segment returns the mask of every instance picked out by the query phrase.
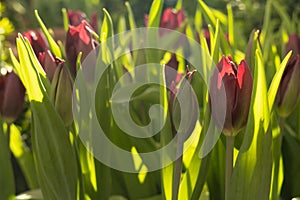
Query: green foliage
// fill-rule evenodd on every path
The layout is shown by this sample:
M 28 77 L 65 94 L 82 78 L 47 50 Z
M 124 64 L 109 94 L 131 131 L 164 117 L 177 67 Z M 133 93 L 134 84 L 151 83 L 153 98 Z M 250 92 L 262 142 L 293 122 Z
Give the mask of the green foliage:
M 150 49 L 137 50 L 123 55 L 119 55 L 129 43 L 135 47 L 142 42 L 161 42 L 165 44 L 174 44 L 178 39 L 176 34 L 160 35 L 160 32 L 145 32 L 147 41 L 138 41 L 135 34 L 121 35 L 119 41 L 109 40 L 115 34 L 134 29 L 144 24 L 144 7 L 149 12 L 148 27 L 159 27 L 166 1 L 156 0 L 150 2 L 132 1 L 126 2 L 89 0 L 47 2 L 43 0 L 33 3 L 39 11 L 35 11 L 35 17 L 49 44 L 49 49 L 57 58 L 65 59 L 63 45 L 56 42 L 47 26 L 60 25 L 64 22 L 64 30 L 68 29 L 68 16 L 64 8 L 62 17 L 52 18 L 48 16 L 61 11 L 61 6 L 87 11 L 89 16 L 95 10 L 100 11 L 101 5 L 108 6 L 102 10 L 103 19 L 98 34 L 94 31 L 91 36 L 101 44 L 96 64 L 106 64 L 110 66 L 106 69 L 99 67 L 95 69 L 95 74 L 104 74 L 94 88 L 88 82 L 73 94 L 79 106 L 83 110 L 79 120 L 66 127 L 50 99 L 51 84 L 37 58 L 29 41 L 19 34 L 16 40 L 17 58 L 11 48 L 9 52 L 15 70 L 26 89 L 31 117 L 30 121 L 32 149 L 28 152 L 22 144 L 22 128 L 15 124 L 5 125 L 1 122 L 0 135 L 0 195 L 5 199 L 13 199 L 15 194 L 12 165 L 10 161 L 10 151 L 18 160 L 30 189 L 41 189 L 29 192 L 47 199 L 141 199 L 147 200 L 166 199 L 200 199 L 223 200 L 228 192 L 228 200 L 277 199 L 281 198 L 288 199 L 299 195 L 299 159 L 297 155 L 300 147 L 300 107 L 285 120 L 277 116 L 277 93 L 288 62 L 291 56 L 291 52 L 282 57 L 281 53 L 288 34 L 297 31 L 297 12 L 291 17 L 284 6 L 280 6 L 279 1 L 253 2 L 253 8 L 250 8 L 250 1 L 234 1 L 229 4 L 223 1 L 212 1 L 208 4 L 201 0 L 176 2 L 175 9 L 194 7 L 187 10 L 189 15 L 195 15 L 195 20 L 188 19 L 177 30 L 198 41 L 201 45 L 202 77 L 195 75 L 192 84 L 198 103 L 199 114 L 190 137 L 182 144 L 176 143 L 174 150 L 178 151 L 186 149 L 181 156 L 167 166 L 152 172 L 147 171 L 147 162 L 141 157 L 142 153 L 154 151 L 168 145 L 175 135 L 178 127 L 175 122 L 183 120 L 173 112 L 183 113 L 175 100 L 170 104 L 172 95 L 171 90 L 154 84 L 150 84 L 137 89 L 130 99 L 130 116 L 138 126 L 146 126 L 151 120 L 150 108 L 154 104 L 158 104 L 163 108 L 165 124 L 158 134 L 145 139 L 129 136 L 114 119 L 112 113 L 112 98 L 113 90 L 119 80 L 122 85 L 133 80 L 152 80 L 153 76 L 162 86 L 166 80 L 164 64 L 171 60 L 172 53 Z M 231 55 L 234 61 L 239 62 L 245 58 L 251 69 L 254 80 L 249 114 L 246 126 L 239 134 L 235 144 L 233 169 L 230 179 L 229 191 L 225 191 L 225 179 L 229 179 L 225 172 L 225 164 L 226 160 L 224 138 L 214 138 L 220 131 L 211 118 L 208 86 L 206 85 L 222 55 Z M 89 128 L 95 131 L 94 119 L 99 122 L 108 139 L 117 146 L 130 153 L 132 157 L 128 161 L 137 168 L 138 173 L 122 172 L 105 165 L 93 157 L 94 143 L 86 145 L 79 136 L 79 131 Z M 176 49 L 181 67 L 177 69 L 179 73 L 190 73 L 181 66 L 188 64 L 182 57 L 195 50 L 190 43 L 191 49 L 180 48 Z M 201 150 L 206 143 L 207 135 L 216 139 L 212 150 L 203 156 Z M 138 64 L 160 63 L 161 69 L 150 65 L 145 74 L 137 74 Z M 84 82 L 81 58 L 81 53 L 77 57 L 77 79 Z M 252 11 L 253 19 L 242 24 L 240 18 L 244 17 L 243 10 Z M 0 24 L 5 24 L 5 36 L 13 30 L 11 24 L 2 18 Z M 266 9 L 263 23 L 259 22 L 263 17 L 258 14 L 262 9 Z M 130 73 L 130 80 L 121 80 L 125 73 Z M 163 154 L 161 162 L 169 161 L 169 155 Z M 10 5 L 28 6 L 14 0 Z M 186 81 L 181 79 L 176 86 L 180 88 Z M 139 10 L 135 8 L 138 5 L 150 3 Z M 262 31 L 252 30 L 256 25 L 262 27 Z M 94 100 L 88 95 L 93 92 L 97 93 Z M 222 7 L 221 11 L 213 7 L 216 3 Z M 248 44 L 245 38 L 252 31 Z M 185 103 L 192 104 L 191 99 L 186 99 Z M 114 157 L 118 163 L 123 158 Z M 207 26 L 208 36 L 203 29 Z

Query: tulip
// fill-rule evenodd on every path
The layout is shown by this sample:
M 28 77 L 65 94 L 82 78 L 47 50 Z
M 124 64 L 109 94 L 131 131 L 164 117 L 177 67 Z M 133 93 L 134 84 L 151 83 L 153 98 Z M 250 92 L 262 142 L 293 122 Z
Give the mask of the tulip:
M 187 18 L 185 13 L 183 9 L 181 9 L 178 11 L 174 9 L 170 8 L 166 8 L 162 15 L 162 17 L 160 23 L 160 28 L 164 28 L 174 30 L 178 29 L 183 23 L 186 18 Z M 148 15 L 146 15 L 145 14 L 144 19 L 145 26 L 148 26 Z
M 41 31 L 36 31 L 30 30 L 23 34 L 29 41 L 37 57 L 38 57 L 39 53 L 42 52 L 46 51 L 48 48 L 48 43 L 44 35 Z
M 23 108 L 24 103 L 25 89 L 22 83 L 18 77 L 14 72 L 10 72 L 12 73 L 8 73 L 4 76 L 0 75 L 0 112 L 2 117 L 6 122 L 11 123 L 17 119 Z
M 72 107 L 72 100 L 73 84 L 73 80 L 69 71 L 64 64 L 64 61 L 60 61 L 57 66 L 57 68 L 54 74 L 53 79 L 51 85 L 51 89 L 50 98 L 56 110 L 59 113 L 66 127 L 71 125 L 73 120 Z
M 84 20 L 87 20 L 87 17 L 85 13 L 80 11 L 74 11 L 68 10 L 67 15 L 68 13 L 69 24 L 73 26 L 77 26 L 81 24 L 80 23 Z
M 186 18 L 187 18 L 185 13 L 183 9 L 178 10 L 178 11 L 174 9 L 168 8 L 163 12 L 163 14 L 160 23 L 160 27 L 163 28 L 174 30 L 175 30 L 181 26 Z
M 94 39 L 93 38 L 91 33 L 87 27 L 91 28 L 91 26 L 84 20 L 77 26 L 75 26 L 69 25 L 69 29 L 67 33 L 66 42 L 66 53 L 67 59 L 70 64 L 70 66 L 74 75 L 75 75 L 76 71 L 76 65 L 77 57 L 80 52 L 82 52 L 82 55 L 81 60 L 84 60 L 89 53 L 98 45 L 98 42 Z
M 278 114 L 282 117 L 286 117 L 290 115 L 290 114 L 295 108 L 299 102 L 300 98 L 300 90 L 299 86 L 300 74 L 300 55 L 298 54 L 296 58 L 288 63 L 285 70 L 279 86 L 277 95 L 278 101 Z
M 279 116 L 284 117 L 285 117 L 289 116 L 291 112 L 295 109 L 296 105 L 299 103 L 300 97 L 299 78 L 300 80 L 300 38 L 295 34 L 290 34 L 288 42 L 285 47 L 285 54 L 287 54 L 291 49 L 293 53 L 291 57 L 288 62 L 284 72 L 278 89 L 277 96 L 278 112 Z
M 215 69 L 210 81 L 210 103 L 212 116 L 216 123 L 220 128 L 226 136 L 235 136 L 240 129 L 246 124 L 248 116 L 251 99 L 253 80 L 250 70 L 246 62 L 243 59 L 237 68 L 235 64 L 230 57 L 226 58 L 223 56 L 221 60 Z
M 285 47 L 285 55 L 291 50 L 293 51 L 292 55 L 291 60 L 295 59 L 298 54 L 300 54 L 300 39 L 297 34 L 292 34 L 288 36 L 290 37 L 289 38 L 288 42 Z
M 53 77 L 58 65 L 62 63 L 63 63 L 63 61 L 57 58 L 56 59 L 48 49 L 46 52 L 44 52 L 40 53 L 38 58 L 40 63 L 45 71 L 46 73 L 47 78 L 52 82 Z
M 80 11 L 74 11 L 68 10 L 67 15 L 68 13 L 69 24 L 73 26 L 77 26 L 81 24 L 81 22 L 85 20 L 87 21 L 87 17 L 85 13 Z M 90 24 L 94 31 L 97 31 L 98 29 L 98 25 L 97 14 L 96 12 L 92 14 L 92 17 L 90 21 Z
M 198 118 L 198 107 L 197 98 L 193 92 L 192 90 L 192 86 L 190 85 L 192 81 L 194 73 L 196 72 L 196 70 L 190 71 L 187 67 L 187 72 L 185 76 L 180 85 L 180 86 L 179 90 L 176 86 L 175 81 L 172 82 L 170 92 L 169 106 L 169 110 L 172 121 L 172 129 L 173 135 L 174 137 L 177 132 L 178 131 L 184 131 L 184 132 L 182 136 L 182 142 L 186 140 L 191 134 L 194 130 L 195 124 Z M 177 102 L 175 98 L 186 99 L 184 109 L 181 109 L 183 105 L 179 105 L 178 100 Z M 178 130 L 179 126 L 180 124 L 182 130 Z

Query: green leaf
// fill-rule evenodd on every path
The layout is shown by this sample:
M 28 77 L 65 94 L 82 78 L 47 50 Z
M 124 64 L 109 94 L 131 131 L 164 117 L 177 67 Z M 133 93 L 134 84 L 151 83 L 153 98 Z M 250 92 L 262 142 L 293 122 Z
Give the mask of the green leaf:
M 233 171 L 231 178 L 230 185 L 229 199 L 241 199 L 246 200 L 259 199 L 263 200 L 269 198 L 272 168 L 272 137 L 270 123 L 270 115 L 267 94 L 267 87 L 265 73 L 265 69 L 263 63 L 261 50 L 259 46 L 257 46 L 256 53 L 254 81 L 250 109 L 244 140 L 240 149 Z
M 176 5 L 175 8 L 178 12 L 182 7 L 183 1 L 183 0 L 178 0 Z
M 154 0 L 150 9 L 149 17 L 148 22 L 148 27 L 159 27 L 160 23 L 161 15 L 163 7 L 163 0 Z
M 0 190 L 1 198 L 3 199 L 12 200 L 14 199 L 15 189 L 14 177 L 9 148 L 8 139 L 8 135 L 4 134 L 2 121 L 0 117 L 0 164 L 1 168 L 0 173 Z M 7 127 L 6 129 L 8 130 L 11 128 Z
M 136 29 L 136 24 L 133 12 L 129 2 L 125 2 L 125 5 L 127 9 L 128 15 L 129 20 L 130 30 L 132 30 Z M 134 31 L 131 31 L 132 35 L 131 39 L 132 41 L 132 45 L 133 47 L 137 47 L 138 46 L 138 42 L 139 42 L 136 36 Z M 138 53 L 139 52 L 135 51 L 133 53 L 133 60 L 136 65 L 137 59 Z M 130 68 L 129 66 L 129 69 L 134 67 L 135 66 L 131 66 Z
M 226 160 L 225 151 L 225 146 L 222 142 L 222 140 L 218 140 L 217 144 L 216 145 L 212 151 L 211 160 L 209 168 L 209 171 L 207 179 L 207 185 L 209 189 L 211 199 L 222 200 L 226 199 L 225 198 L 225 164 Z
M 37 10 L 35 10 L 35 16 L 45 36 L 49 44 L 51 52 L 57 57 L 60 58 L 62 58 L 62 54 L 58 44 L 55 41 L 47 29 L 45 25 L 39 15 Z
M 234 22 L 233 14 L 231 5 L 229 4 L 227 5 L 228 19 L 228 31 L 229 43 L 232 45 L 230 46 L 235 46 L 235 37 Z
M 205 182 L 207 177 L 209 168 L 208 168 L 211 155 L 212 154 L 208 154 L 205 158 L 200 158 L 199 153 L 204 141 L 205 135 L 210 133 L 210 131 L 208 131 L 208 127 L 210 119 L 210 113 L 208 110 L 205 114 L 205 118 L 204 127 L 200 130 L 199 124 L 197 124 L 194 131 L 201 131 L 200 136 L 200 137 L 197 141 L 197 145 L 190 162 L 185 173 L 182 175 L 182 179 L 179 190 L 179 195 L 180 199 L 196 199 L 198 200 L 200 196 Z M 187 151 L 184 155 L 184 160 L 187 155 L 186 156 Z
M 35 168 L 33 155 L 32 151 L 29 150 L 27 146 L 23 144 L 22 137 L 20 132 L 18 128 L 13 124 L 11 124 L 10 127 L 10 149 L 14 156 L 17 160 L 20 166 L 25 177 L 26 181 L 31 189 L 38 188 L 39 184 L 36 176 L 36 172 Z
M 69 21 L 68 17 L 67 10 L 66 8 L 62 8 L 63 21 L 64 29 L 66 32 L 68 31 L 69 27 Z
M 133 12 L 129 2 L 127 2 L 129 1 L 125 2 L 125 5 L 127 9 L 129 21 L 130 29 L 132 30 L 136 28 L 136 24 Z
M 195 28 L 196 29 L 199 34 L 202 28 L 203 23 L 202 20 L 202 16 L 200 6 L 198 3 L 197 6 L 195 14 L 195 18 L 194 22 Z
M 204 15 L 205 19 L 206 17 L 207 22 L 214 26 L 216 30 L 217 22 L 217 20 L 213 12 L 202 0 L 198 0 L 200 7 L 200 9 Z M 222 53 L 227 56 L 228 55 L 233 55 L 230 47 L 225 37 L 225 34 L 221 26 L 220 27 L 220 43 L 223 51 Z
M 292 54 L 291 50 L 286 56 L 280 65 L 280 67 L 277 71 L 272 80 L 270 87 L 268 91 L 268 101 L 270 110 L 272 110 L 276 97 L 279 85 L 280 85 L 281 79 L 285 70 L 287 63 L 289 59 Z
M 220 40 L 220 24 L 218 19 L 217 21 L 216 28 L 214 37 L 213 41 L 211 45 L 211 52 L 212 52 L 211 54 L 214 62 L 217 63 L 219 62 L 219 56 Z
M 26 43 L 21 35 L 17 39 L 17 46 L 20 63 L 20 67 L 21 79 L 27 91 L 32 111 L 32 144 L 34 152 L 35 161 L 38 177 L 43 194 L 45 198 L 53 199 L 57 199 L 61 198 L 66 199 L 75 199 L 76 195 L 77 175 L 77 166 L 74 151 L 69 140 L 69 134 L 64 125 L 62 120 L 50 102 L 37 69 L 39 66 L 34 65 L 37 61 L 31 61 L 37 57 L 31 57 L 26 47 Z
M 282 150 L 284 169 L 284 182 L 282 188 L 282 194 L 281 194 L 284 199 L 291 199 L 294 197 L 300 196 L 300 192 L 299 190 L 300 186 L 300 182 L 298 181 L 300 177 L 300 173 L 299 169 L 300 165 L 299 153 L 300 151 L 300 144 L 298 140 L 294 137 L 289 134 L 285 134 L 283 138 L 283 141 L 282 146 L 283 144 Z
M 206 18 L 208 19 L 209 23 L 213 24 L 215 26 L 217 22 L 215 17 L 212 11 L 202 0 L 198 0 L 199 4 L 200 4 L 200 8 Z

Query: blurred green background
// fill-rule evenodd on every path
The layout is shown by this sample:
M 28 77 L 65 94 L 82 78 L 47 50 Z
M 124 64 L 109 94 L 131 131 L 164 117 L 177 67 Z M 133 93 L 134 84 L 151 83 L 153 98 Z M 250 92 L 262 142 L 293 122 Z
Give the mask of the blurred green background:
M 45 0 L 1 0 L 6 6 L 6 10 L 4 14 L 6 16 L 12 21 L 15 26 L 16 30 L 25 30 L 25 29 L 37 27 L 37 23 L 33 14 L 34 9 L 38 9 L 41 16 L 48 27 L 53 27 L 62 26 L 61 8 L 63 7 L 75 10 L 79 9 L 86 12 L 89 17 L 93 12 L 97 12 L 101 19 L 103 14 L 102 9 L 104 6 L 111 14 L 114 22 L 117 22 L 120 15 L 127 15 L 124 4 L 126 0 L 51 0 L 53 1 Z M 238 23 L 244 35 L 248 35 L 254 27 L 261 28 L 264 14 L 264 6 L 267 0 L 204 0 L 209 6 L 218 10 L 226 14 L 226 6 L 229 2 L 233 6 L 234 16 Z M 138 26 L 144 26 L 144 14 L 148 13 L 152 0 L 129 0 L 133 10 Z M 294 14 L 299 16 L 300 10 L 300 5 L 298 0 L 277 0 L 287 13 Z M 197 6 L 197 1 L 187 0 L 183 0 L 183 6 L 191 18 L 193 17 Z M 165 0 L 165 7 L 174 7 L 178 0 Z

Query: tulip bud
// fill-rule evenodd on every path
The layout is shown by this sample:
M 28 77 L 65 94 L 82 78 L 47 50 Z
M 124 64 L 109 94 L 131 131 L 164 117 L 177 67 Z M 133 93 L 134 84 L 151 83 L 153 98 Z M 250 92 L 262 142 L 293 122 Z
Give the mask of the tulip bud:
M 72 79 L 68 69 L 67 69 L 62 60 L 62 62 L 59 63 L 55 72 L 53 78 L 51 85 L 51 93 L 50 95 L 52 103 L 53 103 L 56 110 L 59 114 L 64 122 L 65 126 L 69 126 L 72 124 L 73 118 L 72 109 L 72 105 L 73 79 Z
M 238 69 L 232 61 L 231 57 L 226 58 L 223 56 L 221 60 L 215 69 L 210 81 L 210 104 L 212 116 L 216 123 L 220 128 L 226 136 L 235 136 L 240 129 L 246 124 L 248 116 L 250 106 L 252 90 L 253 80 L 251 73 L 247 64 L 244 60 L 239 64 Z
M 93 50 L 94 50 L 98 43 L 97 41 L 93 39 L 92 35 L 86 27 L 91 27 L 84 19 L 78 26 L 74 26 L 70 25 L 67 33 L 66 42 L 66 53 L 67 59 L 74 75 L 76 72 L 76 65 L 77 57 L 80 52 L 82 52 L 82 55 L 81 60 L 84 60 L 89 53 Z
M 77 26 L 80 25 L 83 20 L 87 21 L 87 17 L 85 13 L 80 11 L 74 11 L 68 10 L 67 15 L 68 13 L 69 24 L 73 26 Z M 97 32 L 98 28 L 98 24 L 97 13 L 93 13 L 90 21 L 90 24 L 93 29 L 93 30 Z
M 73 26 L 77 26 L 81 24 L 80 23 L 84 20 L 87 20 L 87 17 L 85 13 L 80 11 L 74 11 L 68 10 L 67 15 L 68 13 L 69 24 Z
M 185 77 L 182 82 L 179 89 L 176 88 L 174 80 L 172 83 L 170 92 L 169 108 L 172 121 L 173 133 L 174 137 L 178 130 L 178 132 L 185 135 L 181 135 L 182 142 L 186 140 L 190 136 L 194 129 L 196 122 L 198 118 L 198 107 L 197 98 L 194 93 L 191 84 L 193 76 L 196 71 L 195 70 L 191 71 L 187 67 L 187 72 Z M 176 98 L 185 99 L 185 105 L 180 105 Z
M 160 28 L 164 28 L 168 29 L 175 30 L 180 27 L 186 18 L 187 18 L 185 13 L 183 9 L 180 9 L 178 12 L 176 9 L 168 8 L 163 12 L 162 17 L 160 23 Z M 149 16 L 145 14 L 144 19 L 145 26 L 148 26 L 148 20 Z
M 291 50 L 293 51 L 291 59 L 295 59 L 298 54 L 300 54 L 300 39 L 297 34 L 291 34 L 290 36 L 289 34 L 289 39 L 287 45 L 286 43 L 285 50 L 284 55 L 285 55 Z
M 48 43 L 44 35 L 41 31 L 36 31 L 30 30 L 23 34 L 29 41 L 37 57 L 38 57 L 39 53 L 42 52 L 46 51 L 48 48 Z
M 56 58 L 53 57 L 52 53 L 48 50 L 45 52 L 41 52 L 38 57 L 39 61 L 46 73 L 46 75 L 50 81 L 51 82 L 53 78 L 53 77 L 58 65 L 62 62 L 60 59 Z
M 23 108 L 24 103 L 25 89 L 22 83 L 18 77 L 15 73 L 11 72 L 12 73 L 8 73 L 4 76 L 0 76 L 0 112 L 2 117 L 6 122 L 11 123 L 16 120 L 16 119 L 21 112 Z
M 172 82 L 175 81 L 175 83 L 177 83 L 180 81 L 176 78 L 179 77 L 180 79 L 179 75 L 180 76 L 177 72 L 179 62 L 177 61 L 176 54 L 172 54 L 170 61 L 166 64 L 165 71 L 165 79 L 167 88 L 169 88 L 170 87 Z
M 181 9 L 178 11 L 174 9 L 170 8 L 167 8 L 163 13 L 161 20 L 160 25 L 161 28 L 165 28 L 173 30 L 175 30 L 180 27 L 186 18 L 186 15 L 183 9 Z
M 299 102 L 300 98 L 300 87 L 299 83 L 300 77 L 300 55 L 298 54 L 296 58 L 288 61 L 288 63 L 282 77 L 278 91 L 277 95 L 278 99 L 278 114 L 283 117 L 286 117 L 290 115 L 290 114 L 295 108 Z

